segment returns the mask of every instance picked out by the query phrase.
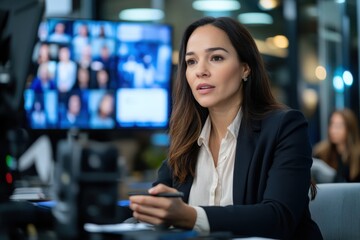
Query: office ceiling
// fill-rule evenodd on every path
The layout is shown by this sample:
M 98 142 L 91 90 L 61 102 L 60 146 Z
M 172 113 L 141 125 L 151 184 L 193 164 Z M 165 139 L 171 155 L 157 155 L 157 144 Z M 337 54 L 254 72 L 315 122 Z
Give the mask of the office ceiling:
M 165 13 L 165 17 L 160 22 L 170 24 L 174 27 L 174 49 L 177 49 L 180 43 L 181 36 L 183 31 L 189 23 L 205 15 L 226 15 L 236 18 L 240 13 L 255 12 L 265 12 L 271 15 L 274 21 L 272 25 L 247 25 L 248 29 L 257 40 L 264 41 L 268 38 L 279 34 L 287 36 L 289 32 L 293 30 L 294 25 L 288 25 L 285 16 L 286 8 L 293 3 L 297 5 L 297 9 L 296 14 L 298 18 L 297 35 L 307 35 L 307 38 L 315 40 L 318 36 L 318 24 L 319 14 L 322 14 L 330 19 L 334 17 L 334 13 L 328 12 L 323 12 L 323 10 L 318 8 L 319 2 L 338 2 L 341 0 L 277 0 L 279 4 L 275 9 L 268 11 L 261 10 L 258 4 L 260 0 L 238 0 L 241 5 L 239 10 L 229 12 L 213 13 L 207 13 L 195 10 L 192 6 L 193 0 L 73 0 L 73 5 L 81 9 L 82 5 L 93 5 L 93 17 L 100 19 L 119 21 L 119 11 L 130 8 L 149 8 L 154 7 L 163 9 Z M 347 6 L 345 11 L 349 15 L 350 21 L 350 29 L 351 37 L 350 42 L 353 47 L 357 47 L 358 43 L 357 36 L 356 13 L 356 0 L 344 0 Z
M 119 21 L 119 11 L 130 8 L 138 8 L 159 7 L 164 10 L 165 16 L 161 23 L 171 24 L 174 28 L 174 40 L 173 44 L 175 51 L 179 47 L 182 34 L 187 25 L 197 19 L 206 15 L 226 15 L 235 18 L 241 13 L 254 12 L 265 12 L 269 14 L 273 17 L 273 24 L 269 25 L 246 25 L 256 40 L 263 41 L 278 34 L 288 36 L 290 32 L 294 31 L 294 27 L 298 28 L 295 32 L 299 39 L 306 39 L 316 50 L 319 33 L 318 34 L 318 27 L 320 13 L 331 21 L 335 13 L 329 12 L 324 12 L 324 10 L 318 8 L 320 2 L 331 2 L 338 3 L 339 0 L 279 0 L 279 6 L 269 11 L 265 11 L 260 9 L 258 4 L 259 0 L 239 0 L 241 7 L 239 10 L 229 12 L 213 13 L 206 13 L 193 9 L 192 4 L 195 0 L 94 0 L 97 5 L 97 18 L 110 20 Z M 350 21 L 350 48 L 357 48 L 358 42 L 356 24 L 356 0 L 346 0 L 346 7 L 345 12 L 349 15 Z M 296 13 L 298 21 L 297 25 L 289 24 L 285 17 L 289 11 L 288 6 L 291 12 L 292 3 L 298 7 Z M 272 55 L 271 53 L 264 57 L 270 58 L 272 64 L 276 64 L 277 61 L 282 61 L 277 54 Z M 334 10 L 340 11 L 338 8 Z M 283 58 L 287 54 L 283 54 Z
M 147 0 L 123 0 L 119 1 L 109 0 L 99 1 L 100 6 L 99 17 L 112 20 L 119 20 L 118 15 L 121 10 L 129 8 L 150 7 L 160 3 L 164 9 L 165 17 L 161 22 L 170 24 L 174 26 L 174 47 L 178 46 L 179 44 L 182 32 L 189 23 L 205 15 L 227 15 L 236 18 L 240 13 L 253 12 L 261 12 L 257 0 L 244 0 L 240 1 L 241 5 L 240 9 L 236 11 L 216 13 L 206 13 L 193 9 L 192 6 L 193 0 Z M 249 29 L 254 36 L 256 38 L 265 40 L 267 37 L 271 37 L 280 34 L 284 34 L 285 30 L 283 14 L 283 7 L 281 1 L 280 4 L 277 8 L 266 12 L 273 16 L 274 23 L 270 25 L 256 25 L 248 26 Z

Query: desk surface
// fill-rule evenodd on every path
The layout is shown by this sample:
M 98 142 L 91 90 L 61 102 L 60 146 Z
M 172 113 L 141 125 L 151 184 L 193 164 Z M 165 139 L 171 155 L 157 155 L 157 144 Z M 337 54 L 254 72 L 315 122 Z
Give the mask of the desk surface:
M 250 239 L 254 240 L 269 239 L 267 238 L 252 237 L 248 238 L 235 238 L 228 232 L 217 232 L 204 235 L 192 230 L 168 229 L 157 229 L 148 224 L 141 223 L 135 224 L 131 223 L 127 224 L 122 223 L 120 224 L 109 224 L 105 225 L 93 224 L 84 224 L 85 235 L 91 235 L 96 234 L 104 237 L 96 238 L 101 240 L 112 239 L 121 239 L 142 240 L 146 239 L 157 240 L 159 239 L 164 240 L 171 240 L 175 239 L 179 240 L 186 239 L 223 239 L 221 240 L 230 239 Z M 60 240 L 56 227 L 56 222 L 51 210 L 56 203 L 55 201 L 51 201 L 32 203 L 24 201 L 13 201 L 15 202 L 0 203 L 0 230 L 2 229 L 8 231 L 15 228 L 23 228 L 24 226 L 33 225 L 39 229 L 37 239 L 42 240 Z M 127 201 L 118 201 L 118 206 L 126 205 Z M 20 239 L 33 239 L 33 236 L 26 236 Z

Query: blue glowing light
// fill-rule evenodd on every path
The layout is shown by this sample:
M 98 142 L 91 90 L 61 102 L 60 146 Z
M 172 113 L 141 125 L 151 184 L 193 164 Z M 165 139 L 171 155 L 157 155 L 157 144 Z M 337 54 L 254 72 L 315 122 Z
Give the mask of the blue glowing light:
M 343 76 L 343 80 L 345 84 L 345 85 L 350 86 L 353 84 L 353 77 L 350 71 L 344 71 L 343 75 L 342 78 Z
M 335 76 L 333 79 L 333 86 L 335 90 L 339 92 L 343 92 L 344 90 L 344 83 L 343 79 L 339 76 Z

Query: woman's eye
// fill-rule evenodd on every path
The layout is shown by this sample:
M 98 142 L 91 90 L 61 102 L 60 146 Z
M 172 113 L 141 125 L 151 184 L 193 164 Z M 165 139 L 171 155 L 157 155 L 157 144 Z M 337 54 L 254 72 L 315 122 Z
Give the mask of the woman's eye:
M 212 59 L 212 61 L 222 61 L 223 59 L 223 57 L 219 56 L 213 56 Z
M 195 64 L 195 60 L 191 59 L 187 60 L 186 59 L 186 63 L 187 65 L 191 65 Z

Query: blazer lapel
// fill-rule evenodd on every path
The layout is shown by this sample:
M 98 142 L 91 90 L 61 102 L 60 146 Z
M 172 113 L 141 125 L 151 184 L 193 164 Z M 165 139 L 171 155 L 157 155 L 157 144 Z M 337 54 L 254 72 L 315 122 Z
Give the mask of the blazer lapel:
M 184 194 L 183 201 L 187 203 L 188 203 L 189 199 L 189 196 L 191 188 L 193 181 L 193 177 L 188 177 L 185 182 L 186 183 L 181 184 L 177 182 L 174 183 L 173 187 L 179 191 L 183 192 Z
M 249 170 L 249 168 L 256 145 L 256 141 L 258 133 L 261 129 L 261 121 L 254 121 L 251 128 L 246 127 L 242 122 L 241 124 L 238 136 L 235 157 L 235 162 L 233 180 L 233 200 L 234 204 L 245 204 L 245 195 L 247 190 L 246 188 Z

